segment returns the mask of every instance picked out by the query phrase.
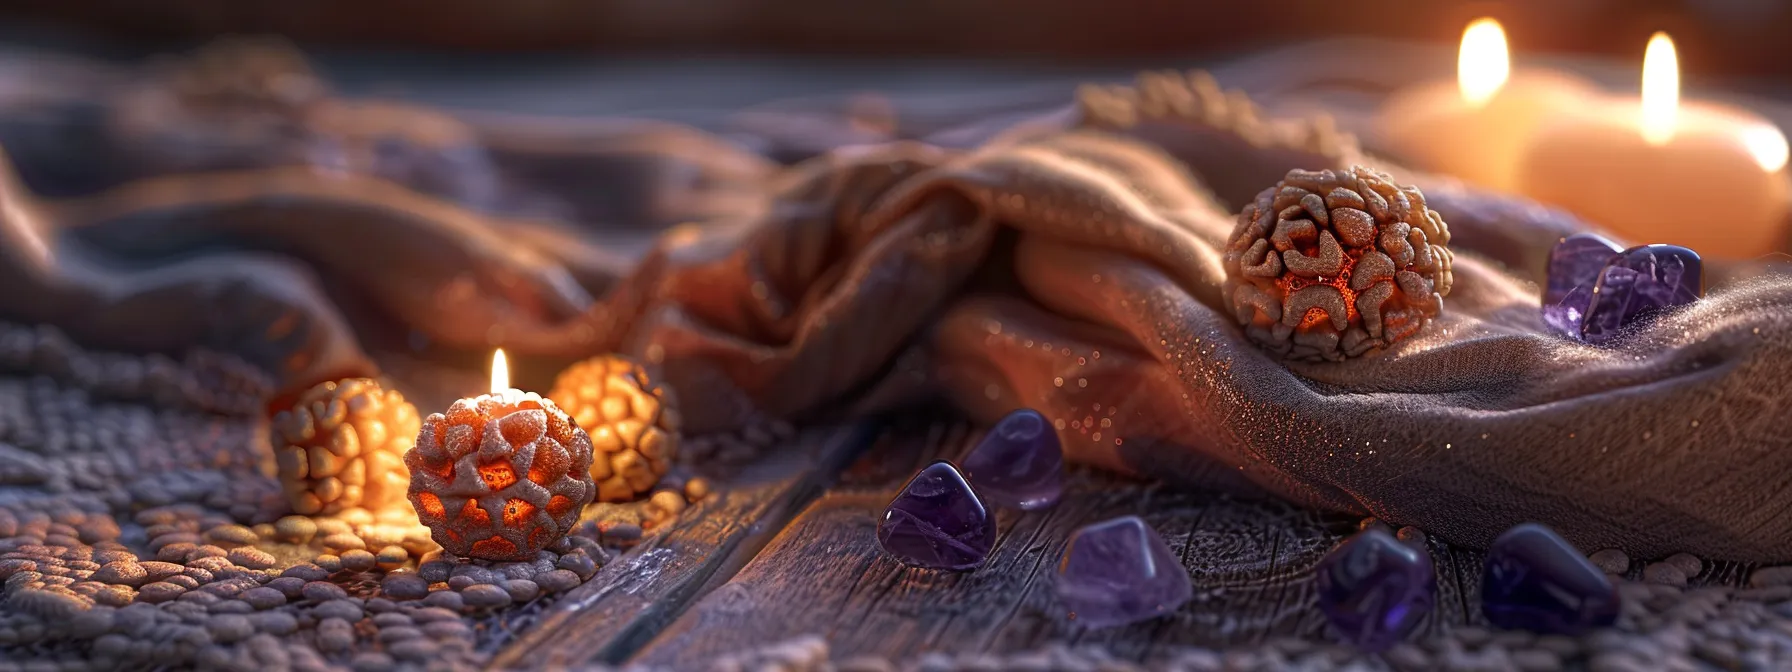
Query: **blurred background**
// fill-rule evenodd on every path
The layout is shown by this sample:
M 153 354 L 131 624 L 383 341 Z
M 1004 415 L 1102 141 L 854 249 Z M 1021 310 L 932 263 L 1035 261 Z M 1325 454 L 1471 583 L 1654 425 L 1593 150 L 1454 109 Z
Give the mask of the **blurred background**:
M 1488 14 L 1503 21 L 1518 52 L 1637 57 L 1649 33 L 1666 29 L 1676 36 L 1688 72 L 1733 76 L 1785 77 L 1792 61 L 1792 3 L 1782 0 L 1172 0 L 466 0 L 12 0 L 0 2 L 1 37 L 32 43 L 51 42 L 126 53 L 235 33 L 280 34 L 311 47 L 449 50 L 479 52 L 589 52 L 651 54 L 851 55 L 881 57 L 976 57 L 1058 62 L 1135 61 L 1168 57 L 1203 59 L 1318 38 L 1342 35 L 1454 43 L 1467 20 Z

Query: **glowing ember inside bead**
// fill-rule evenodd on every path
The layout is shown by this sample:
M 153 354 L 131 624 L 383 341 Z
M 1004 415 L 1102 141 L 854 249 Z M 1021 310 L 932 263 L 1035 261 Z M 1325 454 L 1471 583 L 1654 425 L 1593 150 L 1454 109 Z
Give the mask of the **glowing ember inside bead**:
M 412 475 L 408 498 L 437 543 L 453 555 L 497 561 L 533 560 L 537 552 L 563 537 L 573 526 L 597 490 L 590 476 L 592 449 L 590 438 L 550 401 L 531 393 L 508 390 L 455 402 L 446 413 L 431 414 L 424 420 L 414 448 L 404 457 Z
M 598 488 L 597 499 L 608 502 L 629 501 L 652 490 L 677 456 L 680 424 L 676 398 L 669 389 L 655 383 L 637 362 L 615 355 L 604 355 L 573 365 L 559 375 L 549 397 L 589 434 L 595 452 L 591 475 Z
M 1388 175 L 1357 166 L 1349 170 L 1293 171 L 1242 209 L 1221 261 L 1228 276 L 1223 289 L 1231 310 L 1249 338 L 1271 351 L 1295 360 L 1338 360 L 1358 356 L 1409 337 L 1438 315 L 1453 283 L 1449 229 L 1440 215 L 1427 207 L 1423 194 L 1415 187 L 1396 185 Z
M 292 408 L 276 414 L 270 425 L 276 469 L 287 500 L 295 512 L 303 515 L 332 514 L 351 508 L 377 509 L 400 502 L 408 485 L 403 459 L 420 430 L 416 408 L 397 392 L 384 389 L 371 379 L 349 379 L 318 384 L 303 393 Z

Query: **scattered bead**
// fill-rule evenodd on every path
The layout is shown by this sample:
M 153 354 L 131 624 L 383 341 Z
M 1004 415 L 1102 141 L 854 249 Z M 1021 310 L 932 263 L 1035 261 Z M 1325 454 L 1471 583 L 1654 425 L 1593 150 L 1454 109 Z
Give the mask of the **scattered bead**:
M 1383 651 L 1403 640 L 1433 607 L 1436 590 L 1433 564 L 1427 551 L 1396 539 L 1380 529 L 1371 528 L 1351 537 L 1328 554 L 1316 568 L 1318 605 L 1334 629 L 1347 640 L 1366 651 Z

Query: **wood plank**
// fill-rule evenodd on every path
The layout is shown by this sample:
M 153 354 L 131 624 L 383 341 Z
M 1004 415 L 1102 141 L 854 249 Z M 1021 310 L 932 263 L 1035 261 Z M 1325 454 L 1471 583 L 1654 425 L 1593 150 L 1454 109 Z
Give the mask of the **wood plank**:
M 825 636 L 837 658 L 868 654 L 902 659 L 924 651 L 1014 651 L 1060 641 L 1105 644 L 1116 656 L 1145 660 L 1166 647 L 1185 645 L 1221 646 L 1285 635 L 1312 636 L 1323 623 L 1311 616 L 1310 568 L 1336 540 L 1356 529 L 1356 517 L 1302 511 L 1278 502 L 1248 501 L 1139 483 L 1085 470 L 1072 470 L 1064 502 L 1044 512 L 999 513 L 1000 537 L 987 565 L 961 575 L 910 569 L 881 553 L 874 540 L 875 519 L 903 481 L 931 455 L 957 455 L 976 435 L 938 430 L 941 441 L 958 440 L 906 458 L 871 453 L 848 473 L 861 477 L 854 485 L 833 490 L 814 503 L 740 572 L 698 602 L 631 661 L 683 669 L 716 656 L 811 633 Z M 1197 583 L 1197 598 L 1170 618 L 1093 632 L 1065 622 L 1049 580 L 1069 534 L 1082 525 L 1129 513 L 1141 516 L 1163 533 L 1172 550 L 1183 555 Z M 882 487 L 874 487 L 872 476 L 881 474 Z
M 791 445 L 719 483 L 718 497 L 690 510 L 672 528 L 648 537 L 642 543 L 603 567 L 592 580 L 574 590 L 538 617 L 532 627 L 491 659 L 490 669 L 543 669 L 622 661 L 680 614 L 714 575 L 726 576 L 752 556 L 816 495 L 878 435 L 878 423 L 864 422 L 836 429 L 803 431 Z

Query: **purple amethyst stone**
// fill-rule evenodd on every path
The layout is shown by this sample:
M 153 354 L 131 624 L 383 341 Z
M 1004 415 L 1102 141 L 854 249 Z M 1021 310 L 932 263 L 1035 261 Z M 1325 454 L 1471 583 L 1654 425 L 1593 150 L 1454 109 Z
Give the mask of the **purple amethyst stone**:
M 1607 577 L 1576 549 L 1548 528 L 1537 524 L 1523 524 L 1510 529 L 1494 541 L 1486 560 L 1482 586 L 1482 610 L 1490 622 L 1502 628 L 1529 630 L 1549 634 L 1577 635 L 1592 629 L 1612 625 L 1619 613 L 1619 594 Z
M 1602 270 L 1621 253 L 1621 248 L 1603 237 L 1592 234 L 1576 234 L 1565 238 L 1552 249 L 1548 264 L 1547 281 L 1542 302 L 1543 317 L 1546 324 L 1562 335 L 1579 340 L 1581 320 L 1587 313 L 1594 287 Z
M 1318 565 L 1316 581 L 1319 607 L 1333 627 L 1346 639 L 1365 651 L 1374 652 L 1385 650 L 1403 640 L 1431 609 L 1435 599 L 1434 567 L 1428 553 L 1403 543 L 1381 529 L 1371 528 L 1352 537 L 1330 552 Z
M 948 462 L 938 461 L 921 470 L 891 502 L 877 528 L 878 540 L 883 549 L 908 565 L 927 569 L 968 570 L 980 565 L 987 557 L 994 544 L 996 533 L 995 520 L 960 472 Z
M 1058 436 L 1046 419 L 1035 410 L 1023 409 L 1010 413 L 997 423 L 960 465 L 985 501 L 998 506 L 1028 510 L 1046 508 L 1058 502 L 1063 490 L 1063 452 Z
M 1589 343 L 1608 342 L 1626 327 L 1640 322 L 1669 308 L 1694 302 L 1702 296 L 1702 263 L 1699 255 L 1688 248 L 1659 244 L 1630 248 L 1605 267 L 1593 289 L 1590 303 L 1583 321 L 1582 335 Z
M 1101 628 L 1137 622 L 1170 613 L 1192 597 L 1193 591 L 1187 571 L 1155 530 L 1137 516 L 1126 516 L 1083 527 L 1072 534 L 1061 560 L 1054 587 L 1073 620 L 1091 628 Z

